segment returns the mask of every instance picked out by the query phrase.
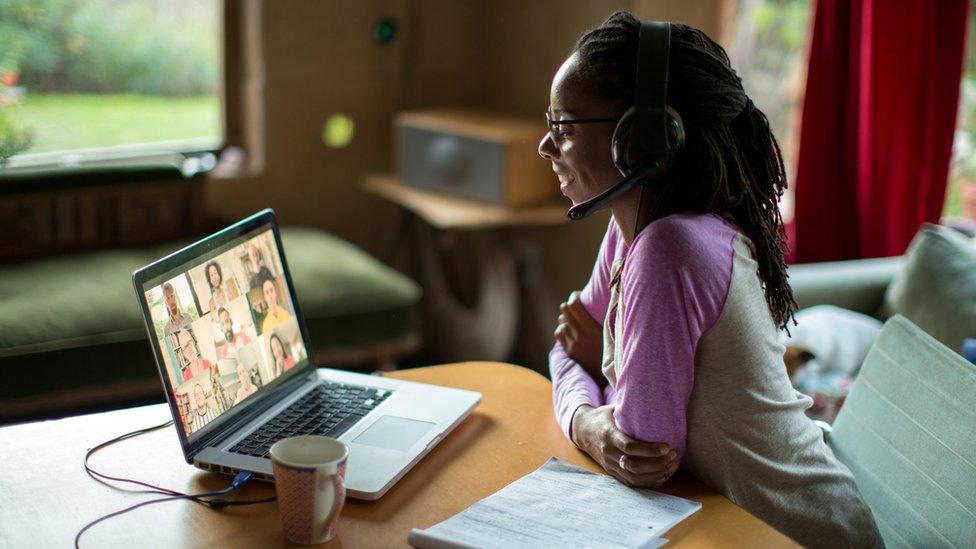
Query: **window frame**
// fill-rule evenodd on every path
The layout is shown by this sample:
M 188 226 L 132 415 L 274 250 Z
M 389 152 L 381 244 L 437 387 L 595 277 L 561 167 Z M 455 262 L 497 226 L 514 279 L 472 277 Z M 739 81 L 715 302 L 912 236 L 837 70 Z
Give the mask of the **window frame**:
M 185 177 L 207 172 L 213 168 L 211 161 L 201 162 L 204 158 L 218 158 L 228 146 L 242 146 L 241 107 L 240 84 L 242 52 L 240 46 L 242 13 L 239 1 L 220 0 L 217 5 L 220 12 L 218 16 L 220 39 L 218 78 L 216 94 L 219 98 L 221 135 L 215 140 L 207 138 L 191 138 L 162 142 L 172 144 L 172 147 L 160 147 L 158 143 L 142 143 L 38 153 L 18 154 L 8 159 L 5 166 L 0 167 L 0 187 L 22 179 L 26 176 L 39 186 L 33 190 L 56 190 L 65 186 L 65 182 L 59 179 L 76 180 L 72 175 L 76 172 L 91 174 L 86 184 L 100 184 L 100 174 L 112 172 L 114 168 L 137 169 L 146 173 L 172 174 L 174 164 L 179 165 Z M 149 177 L 147 183 L 154 181 L 156 177 Z

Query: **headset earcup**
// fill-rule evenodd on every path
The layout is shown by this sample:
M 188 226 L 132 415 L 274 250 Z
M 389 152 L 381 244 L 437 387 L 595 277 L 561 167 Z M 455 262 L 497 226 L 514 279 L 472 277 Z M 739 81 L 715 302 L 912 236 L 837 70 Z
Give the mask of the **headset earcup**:
M 611 153 L 613 162 L 623 177 L 629 176 L 632 171 L 632 166 L 629 158 L 630 134 L 636 108 L 632 106 L 622 115 L 615 128 L 611 141 Z
M 668 149 L 667 153 L 666 164 L 670 165 L 679 152 L 683 149 L 685 142 L 685 132 L 683 120 L 679 113 L 670 106 L 666 106 L 667 119 L 666 123 L 667 129 L 667 141 Z
M 636 158 L 630 159 L 630 139 L 633 131 L 632 127 L 635 116 L 635 108 L 631 107 L 622 116 L 618 122 L 613 134 L 611 142 L 611 153 L 613 161 L 621 175 L 626 177 L 633 173 L 640 163 L 647 160 L 653 155 L 652 150 L 637 154 Z M 684 146 L 685 136 L 683 121 L 680 115 L 672 107 L 666 106 L 666 129 L 665 150 L 658 151 L 657 159 L 663 166 L 667 167 L 671 165 L 675 157 Z

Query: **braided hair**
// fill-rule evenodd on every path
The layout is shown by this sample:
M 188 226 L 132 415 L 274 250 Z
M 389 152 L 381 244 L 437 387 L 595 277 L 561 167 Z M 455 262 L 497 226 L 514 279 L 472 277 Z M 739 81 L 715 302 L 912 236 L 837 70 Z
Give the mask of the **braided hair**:
M 676 213 L 690 212 L 718 214 L 731 221 L 752 241 L 766 300 L 773 318 L 779 328 L 786 330 L 796 308 L 786 269 L 782 218 L 777 204 L 787 185 L 781 152 L 764 113 L 753 105 L 734 70 L 724 49 L 699 30 L 682 24 L 672 23 L 667 103 L 682 116 L 685 129 L 685 144 L 666 175 L 652 185 L 643 187 L 641 210 L 650 201 L 647 223 Z M 599 98 L 619 104 L 622 110 L 635 103 L 639 21 L 627 12 L 616 12 L 597 28 L 587 32 L 578 40 L 571 53 L 577 55 L 578 80 Z

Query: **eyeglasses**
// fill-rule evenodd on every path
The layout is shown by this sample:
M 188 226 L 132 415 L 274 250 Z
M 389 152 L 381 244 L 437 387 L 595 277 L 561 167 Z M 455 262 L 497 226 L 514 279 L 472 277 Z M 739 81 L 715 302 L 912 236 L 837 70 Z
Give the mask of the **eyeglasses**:
M 549 111 L 545 113 L 549 133 L 554 142 L 559 142 L 559 134 L 555 131 L 557 126 L 564 125 L 586 124 L 599 123 L 615 123 L 619 120 L 616 118 L 603 118 L 581 119 L 559 120 L 553 120 Z

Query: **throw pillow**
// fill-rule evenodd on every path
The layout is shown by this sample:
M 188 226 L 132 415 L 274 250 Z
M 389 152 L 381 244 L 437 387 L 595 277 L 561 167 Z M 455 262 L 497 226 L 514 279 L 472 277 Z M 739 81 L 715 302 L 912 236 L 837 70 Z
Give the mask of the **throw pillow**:
M 976 251 L 966 238 L 956 231 L 939 225 L 925 224 L 913 240 L 906 253 L 907 258 L 904 268 L 894 277 L 885 294 L 883 312 L 885 318 L 895 314 L 901 314 L 954 351 L 960 353 L 963 340 L 968 337 L 976 337 Z

